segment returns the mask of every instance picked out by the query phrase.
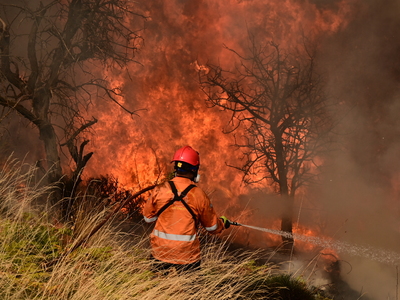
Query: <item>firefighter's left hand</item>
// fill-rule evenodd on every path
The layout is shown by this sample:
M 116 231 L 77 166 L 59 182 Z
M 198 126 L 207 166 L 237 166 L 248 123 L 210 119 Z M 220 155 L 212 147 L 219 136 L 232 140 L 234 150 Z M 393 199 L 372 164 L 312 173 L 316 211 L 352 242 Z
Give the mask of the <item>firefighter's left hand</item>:
M 221 216 L 220 219 L 222 219 L 225 229 L 228 229 L 230 227 L 231 223 L 229 219 L 224 216 Z

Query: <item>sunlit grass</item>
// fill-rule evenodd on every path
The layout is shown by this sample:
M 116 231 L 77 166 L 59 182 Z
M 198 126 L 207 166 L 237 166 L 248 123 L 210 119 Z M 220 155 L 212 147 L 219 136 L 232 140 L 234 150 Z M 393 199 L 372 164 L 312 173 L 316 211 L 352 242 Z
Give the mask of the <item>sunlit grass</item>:
M 62 256 L 77 241 L 86 236 L 104 217 L 105 211 L 83 217 L 75 227 L 69 228 L 54 222 L 49 209 L 45 207 L 35 207 L 34 200 L 45 196 L 52 190 L 49 186 L 41 187 L 32 180 L 36 169 L 24 166 L 14 161 L 9 161 L 0 173 L 1 212 L 0 219 L 0 299 L 52 299 L 56 300 L 77 299 L 87 300 L 92 299 L 206 299 L 323 299 L 310 290 L 307 283 L 286 274 L 279 274 L 277 267 L 272 264 L 257 265 L 254 260 L 258 257 L 256 252 L 247 252 L 239 254 L 228 253 L 226 245 L 222 242 L 215 242 L 215 236 L 204 240 L 202 268 L 195 272 L 178 273 L 173 269 L 166 273 L 154 271 L 154 262 L 149 259 L 148 239 L 147 234 L 135 239 L 128 233 L 118 232 L 109 224 L 103 228 L 76 250 L 66 256 Z M 283 291 L 291 291 L 290 298 L 285 298 Z

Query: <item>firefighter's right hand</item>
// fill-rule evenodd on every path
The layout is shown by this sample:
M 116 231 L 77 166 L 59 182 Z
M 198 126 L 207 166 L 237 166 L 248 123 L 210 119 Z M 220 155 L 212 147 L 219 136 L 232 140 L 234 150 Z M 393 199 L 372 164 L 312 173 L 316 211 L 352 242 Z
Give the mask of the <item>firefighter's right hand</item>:
M 223 222 L 225 230 L 226 229 L 228 229 L 230 227 L 231 223 L 229 219 L 224 216 L 221 216 L 220 218 Z

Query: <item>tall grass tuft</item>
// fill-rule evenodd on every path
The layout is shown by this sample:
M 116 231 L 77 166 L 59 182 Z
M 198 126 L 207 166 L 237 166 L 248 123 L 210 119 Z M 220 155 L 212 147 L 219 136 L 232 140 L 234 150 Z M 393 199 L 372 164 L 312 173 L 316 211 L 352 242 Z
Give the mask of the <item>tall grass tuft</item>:
M 62 255 L 78 240 L 93 228 L 104 217 L 104 212 L 85 216 L 82 220 L 78 228 L 68 228 L 60 224 L 52 223 L 46 207 L 35 207 L 34 200 L 49 194 L 51 187 L 40 187 L 33 179 L 36 169 L 24 167 L 16 161 L 9 160 L 0 172 L 0 299 L 18 300 L 22 299 L 31 300 L 39 299 L 70 300 L 171 299 L 177 300 L 182 299 L 296 299 L 303 300 L 324 298 L 311 290 L 306 283 L 289 275 L 282 275 L 273 264 L 256 265 L 257 252 L 237 254 L 227 253 L 225 243 L 215 243 L 212 237 L 204 246 L 202 267 L 199 271 L 180 273 L 172 269 L 166 273 L 155 271 L 153 261 L 149 259 L 148 239 L 146 234 L 138 240 L 131 238 L 130 234 L 119 232 L 111 225 L 105 226 L 81 247 L 66 256 Z

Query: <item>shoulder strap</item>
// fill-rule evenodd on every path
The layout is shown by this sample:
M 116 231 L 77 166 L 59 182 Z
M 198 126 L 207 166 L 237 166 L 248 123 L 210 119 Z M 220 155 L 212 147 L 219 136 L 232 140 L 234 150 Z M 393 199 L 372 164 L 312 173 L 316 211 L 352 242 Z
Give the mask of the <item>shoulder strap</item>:
M 196 187 L 196 185 L 190 184 L 178 197 L 177 190 L 173 181 L 169 181 L 169 183 L 173 192 L 175 196 L 176 201 L 181 201 L 182 203 L 192 216 L 195 222 L 196 223 L 197 223 L 197 219 L 195 214 L 193 211 L 183 198 L 185 197 L 192 188 Z
M 172 190 L 172 191 L 177 199 L 178 200 L 182 201 L 183 199 L 188 193 L 192 188 L 196 187 L 196 185 L 190 184 L 184 191 L 183 190 L 179 196 L 178 197 L 178 192 L 175 185 L 173 181 L 169 181 L 170 186 Z
M 183 199 L 188 193 L 192 188 L 196 187 L 196 185 L 190 184 L 179 196 L 175 185 L 173 181 L 169 181 L 170 186 L 172 191 L 174 195 L 174 198 L 168 202 L 157 212 L 157 216 L 158 216 L 176 201 L 181 201 L 182 203 L 192 216 L 196 224 L 197 222 L 196 215 L 190 207 Z

